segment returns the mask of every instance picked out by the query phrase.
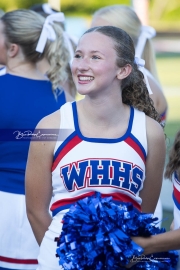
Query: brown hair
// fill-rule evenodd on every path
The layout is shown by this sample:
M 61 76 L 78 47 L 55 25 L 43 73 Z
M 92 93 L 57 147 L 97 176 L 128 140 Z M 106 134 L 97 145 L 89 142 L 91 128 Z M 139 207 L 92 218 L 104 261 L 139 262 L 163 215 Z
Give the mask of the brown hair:
M 173 173 L 179 169 L 180 169 L 180 129 L 176 134 L 174 142 L 169 154 L 169 160 L 167 165 L 166 168 L 164 176 L 167 178 L 172 179 L 172 177 Z

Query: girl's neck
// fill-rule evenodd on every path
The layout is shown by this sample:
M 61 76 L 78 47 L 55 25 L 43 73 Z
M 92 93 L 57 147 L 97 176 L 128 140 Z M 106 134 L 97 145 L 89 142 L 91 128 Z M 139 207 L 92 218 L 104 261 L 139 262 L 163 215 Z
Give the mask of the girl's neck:
M 39 80 L 46 80 L 46 78 L 43 73 L 41 73 L 38 69 L 36 65 L 36 63 L 32 63 L 28 62 L 23 59 L 17 58 L 13 58 L 15 59 L 12 59 L 7 63 L 6 70 L 7 73 L 18 76 L 32 79 Z
M 46 80 L 46 78 L 38 69 L 36 65 L 36 64 L 31 63 L 23 61 L 21 62 L 14 62 L 10 64 L 8 64 L 6 68 L 7 72 L 7 73 L 18 76 L 32 79 L 41 80 Z
M 127 105 L 123 103 L 122 102 L 121 96 L 119 96 L 113 100 L 113 102 L 107 98 L 105 98 L 98 100 L 91 100 L 87 97 L 86 97 L 81 101 L 80 101 L 78 106 L 80 111 L 84 118 L 91 122 L 92 124 L 95 123 L 96 125 L 105 126 L 113 125 L 113 124 L 118 122 L 121 121 L 129 110 Z
M 123 136 L 126 132 L 129 124 L 130 114 L 130 107 L 122 103 L 121 99 L 114 101 L 114 103 L 103 100 L 100 102 L 89 102 L 85 99 L 78 102 L 77 104 L 78 118 L 78 122 L 81 133 L 86 137 L 93 138 L 119 138 Z

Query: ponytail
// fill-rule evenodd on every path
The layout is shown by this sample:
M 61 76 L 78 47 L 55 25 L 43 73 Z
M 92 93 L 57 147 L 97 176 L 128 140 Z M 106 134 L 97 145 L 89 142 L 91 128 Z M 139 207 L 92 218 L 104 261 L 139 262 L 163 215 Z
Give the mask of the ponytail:
M 122 92 L 122 99 L 124 104 L 130 105 L 145 113 L 148 116 L 154 119 L 158 122 L 160 123 L 161 119 L 160 120 L 160 116 L 154 107 L 154 105 L 153 101 L 150 97 L 147 87 L 144 81 L 144 77 L 143 73 L 139 70 L 137 64 L 133 63 L 132 66 L 132 71 L 129 76 L 122 81 L 122 86 L 121 84 Z

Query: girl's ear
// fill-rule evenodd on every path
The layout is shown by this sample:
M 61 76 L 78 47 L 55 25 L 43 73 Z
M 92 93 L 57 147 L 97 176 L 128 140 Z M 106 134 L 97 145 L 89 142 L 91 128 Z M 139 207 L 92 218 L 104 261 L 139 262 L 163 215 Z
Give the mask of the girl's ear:
M 124 79 L 125 78 L 130 74 L 132 70 L 132 66 L 129 64 L 127 64 L 127 65 L 121 68 L 120 67 L 117 74 L 117 78 L 120 80 Z
M 8 56 L 11 58 L 15 57 L 17 54 L 19 50 L 19 46 L 17 44 L 11 43 L 10 44 L 8 50 Z

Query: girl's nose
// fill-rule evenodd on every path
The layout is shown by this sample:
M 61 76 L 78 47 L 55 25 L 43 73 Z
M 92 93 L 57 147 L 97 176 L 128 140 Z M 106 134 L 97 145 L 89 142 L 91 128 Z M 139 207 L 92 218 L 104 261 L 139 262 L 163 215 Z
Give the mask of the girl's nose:
M 79 60 L 78 67 L 79 70 L 88 70 L 89 68 L 89 62 L 87 58 L 81 58 L 83 59 Z

